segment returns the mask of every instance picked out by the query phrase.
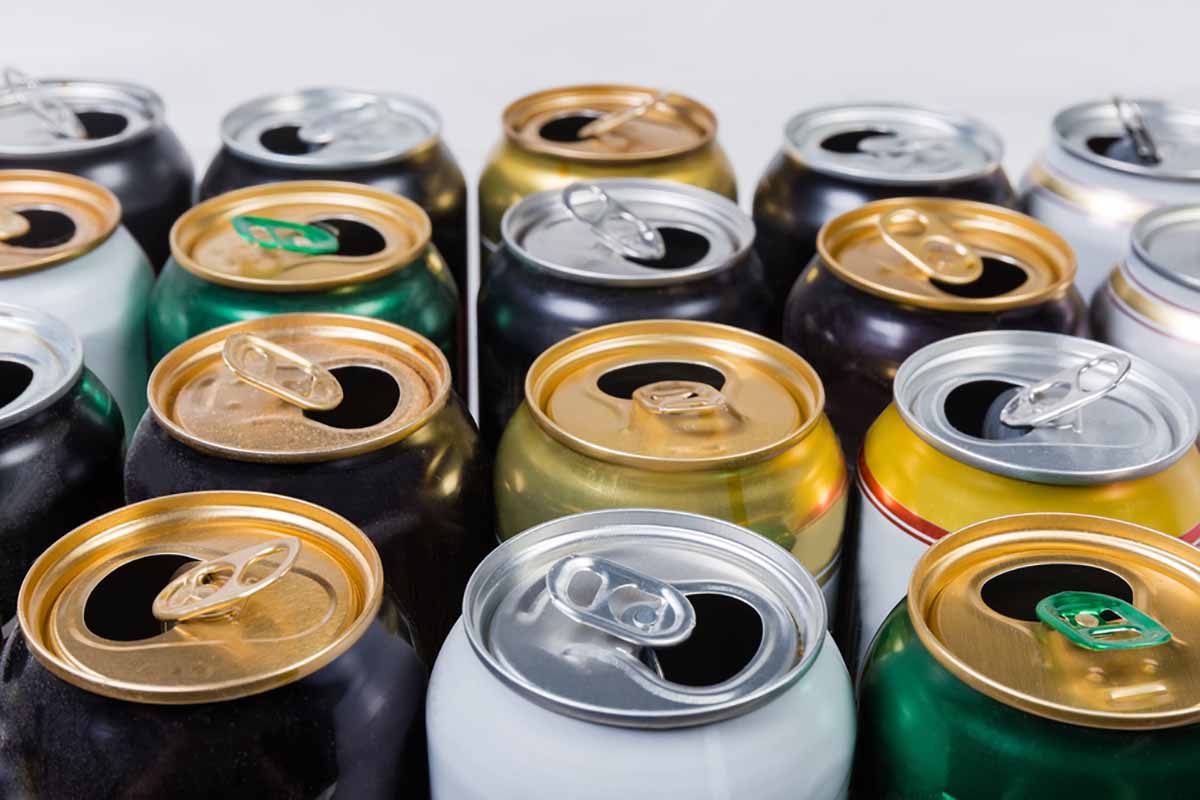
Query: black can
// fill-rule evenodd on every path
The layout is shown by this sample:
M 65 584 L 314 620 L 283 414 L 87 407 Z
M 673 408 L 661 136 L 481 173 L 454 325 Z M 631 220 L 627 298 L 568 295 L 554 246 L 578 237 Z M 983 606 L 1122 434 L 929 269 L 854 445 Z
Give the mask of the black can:
M 785 125 L 785 145 L 770 163 L 757 188 L 752 208 L 757 234 L 755 247 L 764 263 L 773 296 L 773 319 L 776 327 L 790 289 L 816 251 L 817 233 L 826 222 L 871 201 L 893 197 L 916 196 L 960 198 L 1013 208 L 1016 196 L 1000 162 L 1004 151 L 999 136 L 980 122 L 961 116 L 915 106 L 873 103 L 823 107 L 801 112 Z
M 191 206 L 194 177 L 192 163 L 176 134 L 165 124 L 163 101 L 146 87 L 125 83 L 71 79 L 36 80 L 12 70 L 5 71 L 7 87 L 0 90 L 0 169 L 42 169 L 74 174 L 100 184 L 118 196 L 122 210 L 122 222 L 142 247 L 156 273 L 161 270 L 169 254 L 169 233 L 174 221 Z
M 479 290 L 478 306 L 479 412 L 483 440 L 493 452 L 506 424 L 523 400 L 525 375 L 536 358 L 548 347 L 578 332 L 610 323 L 650 319 L 686 319 L 724 323 L 762 334 L 766 330 L 769 293 L 762 266 L 753 250 L 754 225 L 732 201 L 709 191 L 674 182 L 640 179 L 602 179 L 529 195 L 505 214 L 501 229 L 503 246 L 489 261 L 486 280 Z
M 27 569 L 47 546 L 83 522 L 122 505 L 121 477 L 125 431 L 117 404 L 96 376 L 84 367 L 82 343 L 67 325 L 41 312 L 0 303 L 0 614 L 6 621 L 15 613 L 18 590 Z
M 327 510 L 289 498 L 241 492 L 207 492 L 162 498 L 120 509 L 79 527 L 47 550 L 30 569 L 19 603 L 19 627 L 8 636 L 0 660 L 0 796 L 23 799 L 268 797 L 295 800 L 389 800 L 428 797 L 423 710 L 427 671 L 409 642 L 387 595 L 378 554 L 359 529 Z
M 221 327 L 189 340 L 162 359 L 150 378 L 151 406 L 132 438 L 125 473 L 125 490 L 129 502 L 186 491 L 240 489 L 284 494 L 328 507 L 362 528 L 380 553 L 387 578 L 420 656 L 430 664 L 461 611 L 461 595 L 472 570 L 494 545 L 490 462 L 482 456 L 477 430 L 462 402 L 451 392 L 447 359 L 429 340 L 399 326 L 371 319 L 328 314 L 286 314 Z M 294 387 L 296 375 L 315 376 L 309 396 Z

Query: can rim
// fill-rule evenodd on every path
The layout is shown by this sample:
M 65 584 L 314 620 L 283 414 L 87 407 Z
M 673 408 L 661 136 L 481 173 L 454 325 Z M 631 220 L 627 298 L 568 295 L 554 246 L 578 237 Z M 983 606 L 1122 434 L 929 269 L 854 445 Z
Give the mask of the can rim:
M 1167 173 L 1156 170 L 1154 166 L 1149 166 L 1127 162 L 1094 153 L 1080 143 L 1073 140 L 1071 135 L 1082 123 L 1095 118 L 1103 111 L 1105 116 L 1114 112 L 1112 100 L 1092 100 L 1077 103 L 1062 109 L 1054 117 L 1051 124 L 1054 143 L 1065 153 L 1088 164 L 1110 171 L 1159 181 L 1190 182 L 1200 180 L 1200 167 Z M 1161 112 L 1192 117 L 1200 128 L 1200 108 L 1194 108 L 1162 100 L 1146 98 L 1130 98 L 1132 102 L 1144 109 L 1155 109 Z
M 123 94 L 140 104 L 146 111 L 146 125 L 128 133 L 124 132 L 104 139 L 88 139 L 74 143 L 66 149 L 35 149 L 29 148 L 7 149 L 0 144 L 0 151 L 5 157 L 34 160 L 51 156 L 59 156 L 107 150 L 127 144 L 149 135 L 165 126 L 165 105 L 160 95 L 145 85 L 123 81 L 75 78 L 60 76 L 48 76 L 37 79 L 44 85 L 91 87 Z M 2 106 L 6 92 L 2 92 L 0 96 Z
M 95 237 L 75 247 L 56 251 L 13 267 L 0 267 L 0 278 L 37 271 L 75 260 L 98 248 L 110 239 L 122 224 L 123 210 L 120 200 L 112 191 L 98 183 L 70 173 L 39 169 L 0 169 L 0 191 L 5 183 L 25 181 L 53 185 L 66 190 L 66 196 L 88 200 L 104 217 L 103 226 Z
M 52 385 L 43 387 L 40 393 L 21 402 L 20 398 L 28 392 L 32 385 L 6 405 L 0 405 L 0 430 L 19 424 L 49 407 L 67 394 L 80 379 L 84 369 L 83 348 L 81 339 L 71 327 L 54 316 L 37 309 L 19 305 L 0 302 L 0 324 L 7 320 L 15 320 L 17 324 L 27 326 L 36 333 L 37 338 L 58 353 L 64 368 L 60 377 Z
M 1152 210 L 1141 217 L 1134 225 L 1131 235 L 1131 248 L 1135 256 L 1157 274 L 1186 289 L 1194 291 L 1200 290 L 1200 275 L 1184 275 L 1158 260 L 1150 253 L 1148 240 L 1150 236 L 1162 228 L 1168 227 L 1179 218 L 1184 217 L 1193 223 L 1200 223 L 1200 204 L 1165 206 Z

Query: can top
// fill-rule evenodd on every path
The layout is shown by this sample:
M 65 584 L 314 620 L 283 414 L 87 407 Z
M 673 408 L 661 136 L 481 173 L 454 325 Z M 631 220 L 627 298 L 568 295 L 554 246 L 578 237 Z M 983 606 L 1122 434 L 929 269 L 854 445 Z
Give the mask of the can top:
M 1148 213 L 1135 224 L 1132 234 L 1132 247 L 1135 254 L 1156 273 L 1188 289 L 1200 291 L 1200 260 L 1197 256 L 1200 251 L 1200 205 L 1187 205 L 1162 208 Z
M 546 190 L 527 196 L 507 211 L 500 224 L 504 243 L 519 259 L 573 282 L 621 286 L 659 286 L 695 280 L 734 266 L 753 247 L 754 229 L 752 219 L 727 198 L 704 189 L 667 180 L 614 178 L 574 183 L 563 189 Z
M 16 424 L 43 410 L 65 395 L 78 380 L 83 370 L 83 354 L 81 340 L 68 325 L 43 312 L 22 306 L 0 303 L 0 431 Z
M 963 200 L 915 197 L 886 199 L 868 203 L 827 222 L 818 232 L 817 247 L 824 265 L 844 282 L 887 300 L 933 310 L 986 313 L 1034 305 L 1069 293 L 1076 274 L 1076 260 L 1070 247 L 1060 236 L 1029 216 L 998 206 Z
M 549 348 L 534 362 L 526 377 L 525 400 L 541 428 L 568 447 L 601 460 L 662 471 L 683 471 L 701 468 L 724 468 L 763 460 L 794 446 L 816 426 L 823 412 L 825 390 L 812 367 L 791 350 L 772 340 L 734 327 L 704 322 L 673 320 L 648 320 L 613 324 L 579 333 Z
M 679 94 L 644 87 L 620 85 L 581 85 L 550 89 L 522 97 L 508 106 L 502 114 L 502 124 L 508 141 L 527 151 L 581 162 L 616 162 L 647 161 L 684 155 L 706 146 L 714 140 L 717 128 L 716 116 L 707 106 Z
M 788 552 L 737 525 L 705 516 L 664 510 L 618 509 L 577 514 L 542 524 L 506 541 L 484 559 L 468 583 L 464 599 L 463 625 L 476 654 L 499 679 L 549 710 L 599 723 L 636 728 L 670 728 L 696 725 L 747 713 L 798 682 L 817 657 L 825 636 L 826 612 L 819 585 Z
M 1157 100 L 1128 100 L 1113 98 L 1074 105 L 1058 113 L 1053 120 L 1053 131 L 1057 143 L 1068 152 L 1096 166 L 1127 173 L 1162 179 L 1183 180 L 1200 180 L 1200 111 Z
M 97 183 L 65 173 L 37 170 L 0 170 L 0 276 L 39 269 L 76 258 L 99 246 L 116 230 L 121 220 L 121 205 L 114 194 Z
M 36 79 L 10 68 L 5 70 L 0 88 L 0 158 L 37 158 L 97 151 L 129 141 L 163 125 L 163 102 L 157 94 L 143 86 L 120 82 L 54 78 Z
M 874 102 L 817 107 L 795 115 L 785 126 L 786 147 L 792 156 L 807 167 L 831 176 L 872 183 L 915 185 L 964 180 L 989 174 L 999 168 L 1003 153 L 1002 140 L 991 128 L 969 117 L 914 105 Z
M 232 460 L 285 463 L 326 461 L 377 450 L 406 438 L 445 406 L 450 392 L 450 369 L 446 358 L 432 342 L 411 330 L 376 319 L 337 314 L 290 313 L 230 324 L 193 337 L 167 354 L 153 370 L 148 385 L 149 408 L 160 425 L 174 438 L 194 449 Z
M 415 203 L 398 195 L 356 183 L 317 180 L 273 183 L 248 187 L 219 195 L 193 207 L 177 219 L 170 233 L 171 254 L 183 268 L 205 281 L 251 291 L 274 292 L 317 291 L 377 279 L 411 263 L 428 247 L 432 229 L 428 215 Z
M 894 380 L 895 405 L 908 426 L 920 437 L 951 458 L 998 475 L 1041 483 L 1074 485 L 1110 483 L 1157 473 L 1180 459 L 1194 445 L 1200 430 L 1196 409 L 1181 385 L 1163 370 L 1115 348 L 1092 341 L 1060 334 L 1027 331 L 987 331 L 948 338 L 922 348 L 903 362 Z
M 1023 514 L 976 523 L 934 544 L 917 563 L 909 584 L 907 608 L 921 643 L 946 669 L 973 688 L 1013 708 L 1068 724 L 1109 729 L 1154 729 L 1194 724 L 1200 720 L 1200 625 L 1200 550 L 1175 538 L 1133 524 L 1100 517 L 1068 514 Z
M 221 137 L 225 146 L 240 156 L 261 163 L 309 170 L 361 168 L 405 158 L 437 139 L 441 128 L 441 120 L 435 111 L 424 102 L 404 95 L 333 87 L 319 87 L 262 96 L 236 106 L 221 121 Z
M 30 650 L 45 667 L 63 680 L 96 694 L 140 703 L 187 704 L 223 701 L 260 693 L 295 681 L 321 668 L 353 645 L 374 619 L 382 600 L 382 566 L 375 548 L 359 529 L 341 517 L 316 505 L 283 496 L 246 492 L 200 492 L 162 497 L 134 504 L 96 518 L 58 540 L 37 559 L 25 577 L 18 598 L 18 620 Z

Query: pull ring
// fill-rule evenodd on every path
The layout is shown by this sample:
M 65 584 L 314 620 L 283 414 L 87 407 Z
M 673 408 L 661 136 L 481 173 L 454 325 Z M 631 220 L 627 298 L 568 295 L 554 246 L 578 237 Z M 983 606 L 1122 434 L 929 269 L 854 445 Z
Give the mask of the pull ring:
M 224 556 L 200 562 L 165 586 L 153 601 L 152 612 L 157 619 L 164 621 L 180 621 L 224 616 L 234 613 L 253 595 L 281 579 L 293 566 L 299 554 L 301 543 L 297 537 L 287 536 L 264 543 L 245 548 Z M 252 579 L 249 573 L 252 567 L 271 557 L 280 558 L 273 570 L 264 577 Z
M 660 90 L 654 95 L 633 106 L 604 114 L 579 129 L 578 134 L 579 139 L 597 138 L 607 134 L 624 124 L 643 116 L 659 104 L 667 105 L 667 99 L 671 94 L 665 90 Z
M 1148 165 L 1155 165 L 1161 162 L 1160 152 L 1146 124 L 1140 107 L 1136 102 L 1125 100 L 1118 96 L 1113 96 L 1112 102 L 1115 107 L 1119 119 L 1127 135 L 1133 144 L 1136 157 L 1142 163 Z
M 562 202 L 576 219 L 588 227 L 596 237 L 614 252 L 623 257 L 650 260 L 661 260 L 666 254 L 666 247 L 661 235 L 655 227 L 616 201 L 599 186 L 591 183 L 577 182 L 566 187 L 561 194 Z
M 1036 613 L 1041 621 L 1061 634 L 1074 644 L 1087 650 L 1125 650 L 1156 646 L 1170 641 L 1173 635 L 1160 623 L 1130 604 L 1115 597 L 1098 593 L 1074 591 L 1065 591 L 1044 598 L 1036 605 Z
M 900 208 L 881 215 L 876 224 L 885 243 L 926 276 L 951 284 L 967 284 L 979 279 L 983 273 L 982 259 L 976 251 L 958 238 L 951 226 L 936 215 L 913 208 Z
M 632 394 L 634 400 L 651 412 L 664 415 L 682 415 L 709 412 L 727 408 L 727 400 L 720 391 L 705 383 L 681 380 L 665 380 L 638 387 Z
M 336 377 L 327 369 L 274 342 L 251 334 L 240 333 L 226 337 L 222 350 L 222 357 L 225 364 L 239 379 L 302 409 L 309 410 L 329 410 L 337 407 L 343 400 L 343 391 Z
M 392 107 L 387 103 L 376 98 L 368 100 L 353 107 L 335 110 L 314 119 L 301 126 L 297 134 L 298 138 L 307 143 L 320 146 L 327 145 L 349 132 L 394 114 Z
M 1000 413 L 1001 423 L 1011 427 L 1035 427 L 1047 425 L 1100 399 L 1113 391 L 1127 378 L 1132 366 L 1132 359 L 1125 353 L 1115 351 L 1089 359 L 1079 367 L 1070 367 L 1036 384 L 1023 388 L 1005 404 Z M 1102 382 L 1094 386 L 1085 386 L 1085 377 L 1103 365 L 1111 366 L 1111 372 L 1101 378 Z
M 46 90 L 42 84 L 31 76 L 13 67 L 6 67 L 3 74 L 8 91 L 18 94 L 24 103 L 33 113 L 54 135 L 64 139 L 83 140 L 88 138 L 87 131 L 77 115 L 61 100 Z
M 239 215 L 232 218 L 231 223 L 236 231 L 244 240 L 265 249 L 276 249 L 311 255 L 318 255 L 334 253 L 338 250 L 338 240 L 335 234 L 320 226 L 296 223 L 255 216 Z

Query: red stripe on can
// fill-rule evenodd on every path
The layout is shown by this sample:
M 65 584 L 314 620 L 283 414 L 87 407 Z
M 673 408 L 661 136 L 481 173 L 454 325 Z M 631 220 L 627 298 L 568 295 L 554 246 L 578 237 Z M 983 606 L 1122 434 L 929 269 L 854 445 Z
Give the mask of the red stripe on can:
M 880 511 L 902 523 L 899 527 L 918 541 L 929 544 L 947 535 L 949 531 L 923 518 L 903 505 L 885 490 L 873 475 L 867 465 L 864 454 L 860 453 L 858 465 L 859 480 L 864 494 Z M 1196 534 L 1200 538 L 1200 529 Z

